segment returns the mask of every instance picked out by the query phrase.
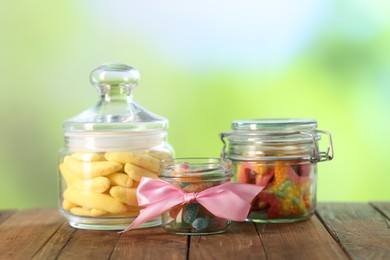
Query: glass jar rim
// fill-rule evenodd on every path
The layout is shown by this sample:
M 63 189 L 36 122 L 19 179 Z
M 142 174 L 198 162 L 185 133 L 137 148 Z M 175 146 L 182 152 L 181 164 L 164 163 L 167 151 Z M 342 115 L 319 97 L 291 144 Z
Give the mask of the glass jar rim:
M 268 119 L 260 119 L 238 120 L 234 120 L 231 125 L 233 131 L 247 131 L 251 132 L 256 131 L 256 132 L 260 131 L 271 132 L 283 132 L 281 133 L 289 132 L 314 131 L 317 127 L 317 122 L 315 119 L 303 118 L 273 118 Z
M 315 119 L 303 118 L 276 118 L 272 119 L 260 119 L 238 120 L 232 121 L 231 126 L 233 131 L 221 133 L 226 136 L 227 136 L 232 143 L 238 142 L 239 143 L 245 142 L 262 144 L 267 143 L 280 144 L 311 143 L 314 141 L 319 141 L 321 137 L 317 130 L 317 122 Z
M 221 177 L 225 178 L 229 178 L 233 176 L 232 174 L 231 161 L 227 159 L 222 158 L 200 157 L 185 157 L 181 158 L 174 158 L 161 161 L 161 169 L 157 176 L 167 178 L 195 177 L 202 177 L 203 179 Z

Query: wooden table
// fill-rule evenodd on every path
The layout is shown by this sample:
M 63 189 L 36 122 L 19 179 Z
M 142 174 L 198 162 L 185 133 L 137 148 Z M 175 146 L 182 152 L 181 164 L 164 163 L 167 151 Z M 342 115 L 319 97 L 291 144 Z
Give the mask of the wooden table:
M 77 230 L 69 226 L 58 213 L 57 209 L 36 209 L 17 211 L 0 211 L 0 259 L 155 259 L 275 259 L 390 259 L 390 202 L 378 202 L 376 203 L 320 203 L 317 207 L 317 212 L 311 219 L 303 222 L 290 224 L 270 224 L 234 223 L 229 231 L 223 234 L 204 236 L 188 236 L 167 234 L 161 227 L 135 230 L 122 234 L 112 231 Z

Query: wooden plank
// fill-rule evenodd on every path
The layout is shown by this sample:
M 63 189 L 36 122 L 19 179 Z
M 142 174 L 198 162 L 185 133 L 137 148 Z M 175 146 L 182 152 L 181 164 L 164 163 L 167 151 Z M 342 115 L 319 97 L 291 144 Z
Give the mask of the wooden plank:
M 53 259 L 57 257 L 60 253 L 63 248 L 64 248 L 71 237 L 76 230 L 70 226 L 69 225 L 64 218 L 64 222 L 62 225 L 52 237 L 48 240 L 46 244 L 41 247 L 35 254 L 32 259 L 40 259 L 44 260 L 49 259 Z
M 188 236 L 168 234 L 160 227 L 154 227 L 156 228 L 138 229 L 123 233 L 116 245 L 110 259 L 186 259 L 188 247 Z
M 311 219 L 302 222 L 279 224 L 257 224 L 258 231 L 266 252 L 267 259 L 339 259 L 348 259 L 348 257 L 338 244 L 327 231 L 315 214 Z
M 68 240 L 65 247 L 59 252 L 57 259 L 108 259 L 115 247 L 120 235 L 117 231 L 86 230 L 78 229 L 72 235 Z
M 388 222 L 386 218 L 372 206 L 366 203 L 328 203 L 326 204 L 320 204 L 317 209 L 319 215 L 328 229 L 339 242 L 350 256 L 354 259 L 389 259 L 390 253 L 390 231 Z
M 230 230 L 222 234 L 203 236 L 191 236 L 190 241 L 189 259 L 225 259 L 223 260 L 232 259 L 265 259 L 265 253 L 254 224 L 252 223 L 232 223 Z
M 33 210 L 27 210 L 19 211 L 4 220 L 0 225 L 0 259 L 30 259 L 53 235 L 56 232 L 63 222 L 63 218 L 58 213 L 58 209 L 35 209 Z
M 0 223 L 1 223 L 11 216 L 17 212 L 16 210 L 3 210 L 1 211 L 0 212 Z
M 371 205 L 372 205 L 385 216 L 390 220 L 390 202 L 372 202 Z

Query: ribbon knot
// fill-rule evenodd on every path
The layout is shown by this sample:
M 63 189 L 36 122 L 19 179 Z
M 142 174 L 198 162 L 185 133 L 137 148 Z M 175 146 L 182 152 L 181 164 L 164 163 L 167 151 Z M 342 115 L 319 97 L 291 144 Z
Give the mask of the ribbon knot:
M 193 193 L 184 193 L 184 204 L 188 204 L 192 202 L 196 201 L 197 193 L 191 192 Z
M 250 209 L 252 200 L 264 187 L 251 184 L 235 183 L 228 182 L 220 185 L 209 188 L 199 192 L 186 193 L 181 189 L 165 181 L 158 179 L 154 179 L 143 177 L 137 189 L 137 195 L 138 205 L 143 208 L 140 212 L 139 216 L 133 221 L 133 223 L 122 232 L 125 232 L 135 228 L 142 224 L 159 216 L 170 209 L 178 205 L 183 205 L 195 201 L 200 204 L 216 217 L 228 219 L 236 221 L 245 221 Z

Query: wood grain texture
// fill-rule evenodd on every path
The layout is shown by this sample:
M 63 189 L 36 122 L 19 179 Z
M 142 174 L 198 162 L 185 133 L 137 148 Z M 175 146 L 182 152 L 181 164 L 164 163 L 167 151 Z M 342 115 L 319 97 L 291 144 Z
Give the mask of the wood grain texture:
M 57 210 L 49 209 L 37 209 L 33 210 L 29 210 L 19 211 L 7 218 L 2 222 L 0 224 L 0 259 L 31 259 L 39 249 L 45 246 L 46 242 L 54 235 L 63 222 L 63 218 L 59 215 Z
M 41 259 L 43 260 L 55 258 L 60 255 L 61 251 L 65 247 L 72 236 L 76 229 L 70 227 L 68 223 L 67 223 L 64 218 L 63 223 L 53 236 L 34 254 L 33 259 Z
M 352 259 L 389 259 L 390 255 L 390 230 L 388 220 L 377 210 L 372 206 L 368 204 L 358 203 L 327 203 L 318 205 L 317 211 L 323 222 L 330 232 L 350 256 Z M 385 204 L 385 208 L 389 207 Z
M 230 230 L 222 234 L 203 236 L 194 236 L 190 237 L 190 244 L 189 259 L 222 259 L 226 260 L 231 259 L 265 259 L 265 253 L 254 224 L 252 223 L 232 223 Z
M 171 260 L 182 259 L 186 259 L 188 244 L 187 236 L 168 234 L 160 227 L 151 228 L 134 230 L 122 234 L 111 256 L 111 259 L 167 259 Z
M 390 259 L 390 202 L 374 202 L 372 203 L 320 203 L 317 207 L 317 213 L 310 219 L 304 222 L 285 224 L 271 224 L 233 223 L 229 231 L 223 234 L 204 236 L 189 236 L 168 234 L 160 227 L 133 230 L 129 232 L 121 234 L 116 231 L 105 231 L 81 230 L 70 227 L 64 218 L 60 216 L 57 209 L 37 209 L 17 211 L 0 211 L 0 259 L 139 259 L 225 259 L 319 259 Z
M 390 203 L 382 202 L 373 202 L 370 204 L 374 207 L 385 216 L 386 216 L 387 219 L 390 220 Z
M 344 259 L 348 259 L 348 257 L 324 227 L 317 217 L 315 215 L 310 219 L 302 222 L 281 224 L 257 224 L 258 231 L 266 252 L 267 259 Z
M 0 223 L 1 223 L 11 216 L 17 212 L 16 210 L 3 210 L 5 211 L 0 211 Z
M 121 235 L 116 231 L 109 231 L 87 230 L 76 230 L 67 242 L 65 247 L 61 251 L 57 259 L 95 259 L 93 260 L 102 259 L 109 259 L 115 247 L 117 242 Z

